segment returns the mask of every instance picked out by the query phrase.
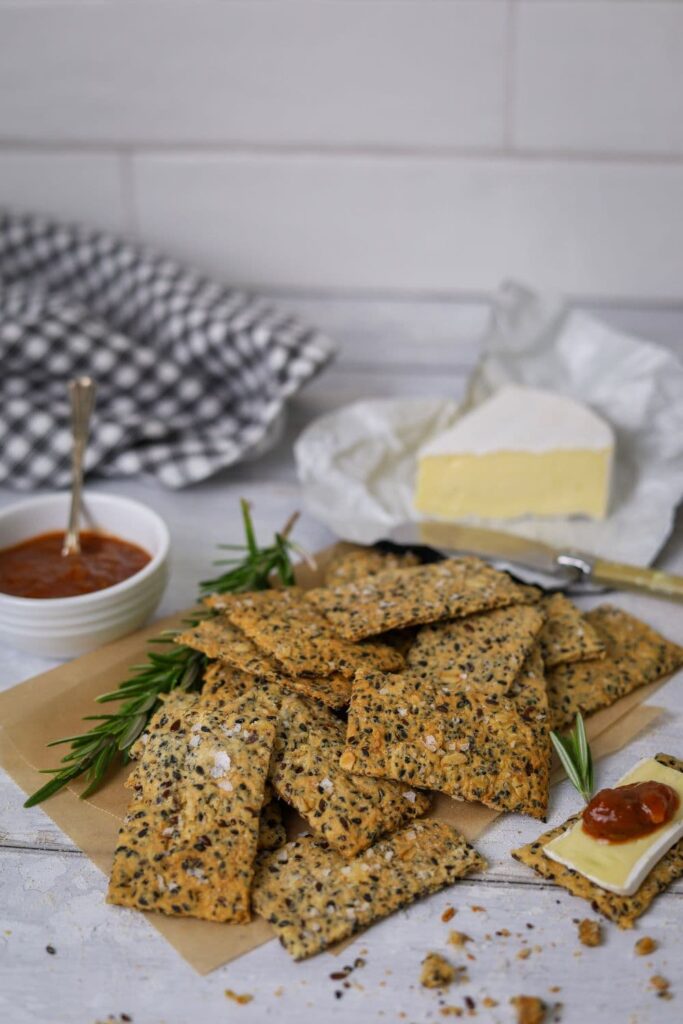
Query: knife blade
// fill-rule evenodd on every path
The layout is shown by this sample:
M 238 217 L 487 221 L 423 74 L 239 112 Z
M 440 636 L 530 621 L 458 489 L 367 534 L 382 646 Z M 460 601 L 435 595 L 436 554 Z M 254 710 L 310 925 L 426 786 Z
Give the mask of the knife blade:
M 402 545 L 427 545 L 449 555 L 467 553 L 520 565 L 557 578 L 567 583 L 588 582 L 604 586 L 635 590 L 683 601 L 683 577 L 659 570 L 613 562 L 572 549 L 559 549 L 538 541 L 507 533 L 463 524 L 431 520 L 401 523 L 390 531 L 388 539 Z

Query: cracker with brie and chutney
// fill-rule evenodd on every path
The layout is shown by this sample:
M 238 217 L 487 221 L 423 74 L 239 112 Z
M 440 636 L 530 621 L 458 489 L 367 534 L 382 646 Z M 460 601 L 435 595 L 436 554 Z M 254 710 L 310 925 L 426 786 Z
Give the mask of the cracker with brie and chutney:
M 260 856 L 253 892 L 253 905 L 256 912 L 270 922 L 285 949 L 297 960 L 317 954 L 332 944 L 351 935 L 422 897 L 437 891 L 470 873 L 485 868 L 486 862 L 450 824 L 432 819 L 413 823 L 349 860 L 309 835 L 288 843 L 277 852 Z
M 276 708 L 261 695 L 249 691 L 228 709 L 196 708 L 192 716 L 170 723 L 169 736 L 182 732 L 182 740 L 175 748 L 172 776 L 164 775 L 162 789 L 151 784 L 147 777 L 155 772 L 154 731 L 143 748 L 142 763 L 136 770 L 136 783 L 133 797 L 119 835 L 107 896 L 108 903 L 215 921 L 242 923 L 250 920 L 250 893 L 259 838 L 261 812 L 275 730 Z
M 340 635 L 350 640 L 359 640 L 395 629 L 455 618 L 507 605 L 533 603 L 539 596 L 533 589 L 515 584 L 510 577 L 475 557 L 469 556 L 410 568 L 392 569 L 339 586 L 309 590 L 305 596 L 328 620 Z
M 578 607 L 563 594 L 558 592 L 543 598 L 541 606 L 546 615 L 546 620 L 540 634 L 540 641 L 546 670 L 560 664 L 599 658 L 604 655 L 605 647 L 597 632 Z
M 668 675 L 683 665 L 683 648 L 669 641 L 644 623 L 617 607 L 602 605 L 586 613 L 585 619 L 598 635 L 605 648 L 605 654 L 603 658 L 559 665 L 547 673 L 548 693 L 552 728 L 559 731 L 571 724 L 577 712 L 588 714 L 610 705 L 639 687 L 652 683 Z
M 655 758 L 644 759 L 622 778 L 617 785 L 623 786 L 652 781 L 670 787 L 679 799 L 671 818 L 658 828 L 638 837 L 611 842 L 595 838 L 583 828 L 581 816 L 574 816 L 562 825 L 543 834 L 534 842 L 512 852 L 513 857 L 571 893 L 590 901 L 593 907 L 622 928 L 631 928 L 638 917 L 645 912 L 655 898 L 683 874 L 683 762 L 669 755 L 657 754 Z
M 514 605 L 460 619 L 423 626 L 419 630 L 407 657 L 407 664 L 411 669 L 431 674 L 444 682 L 458 684 L 465 683 L 478 689 L 503 694 L 509 690 L 534 646 L 544 623 L 544 615 L 537 605 Z
M 370 846 L 385 833 L 396 829 L 410 819 L 424 814 L 430 806 L 430 797 L 398 782 L 350 774 L 339 766 L 340 757 L 344 750 L 345 724 L 322 705 L 292 695 L 284 699 L 280 712 L 277 737 L 271 764 L 271 780 L 277 794 L 300 813 L 314 833 L 345 857 L 351 857 Z
M 354 684 L 347 726 L 346 748 L 340 762 L 347 771 L 398 780 L 422 788 L 435 789 L 459 800 L 479 801 L 495 809 L 525 813 L 544 820 L 548 803 L 550 754 L 547 701 L 540 653 L 536 647 L 527 658 L 509 696 L 496 694 L 462 680 L 448 682 L 431 673 L 414 669 L 391 675 L 368 671 L 358 672 Z

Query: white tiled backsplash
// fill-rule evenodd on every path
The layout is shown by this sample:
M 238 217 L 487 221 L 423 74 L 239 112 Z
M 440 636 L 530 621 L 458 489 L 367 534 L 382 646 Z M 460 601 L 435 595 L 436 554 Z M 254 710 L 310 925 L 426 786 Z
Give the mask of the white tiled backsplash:
M 153 0 L 0 0 L 0 204 L 34 209 L 137 235 L 227 281 L 272 288 L 486 294 L 509 275 L 583 297 L 672 301 L 683 299 L 683 0 Z

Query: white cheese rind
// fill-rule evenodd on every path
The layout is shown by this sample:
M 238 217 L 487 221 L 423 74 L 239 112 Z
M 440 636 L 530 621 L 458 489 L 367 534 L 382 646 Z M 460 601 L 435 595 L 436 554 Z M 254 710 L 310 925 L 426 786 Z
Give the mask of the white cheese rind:
M 449 429 L 435 438 L 420 449 L 419 457 L 439 455 L 467 454 L 480 455 L 503 451 L 524 451 L 539 453 L 557 450 L 598 450 L 613 449 L 614 435 L 611 427 L 592 410 L 573 399 L 563 395 L 535 388 L 507 385 L 460 419 Z
M 663 765 L 653 758 L 645 758 L 640 761 L 616 783 L 617 786 L 652 780 L 669 784 L 679 795 L 679 807 L 671 822 L 663 828 L 640 839 L 614 844 L 596 839 L 583 831 L 581 819 L 543 848 L 543 853 L 551 859 L 579 873 L 601 888 L 619 895 L 630 896 L 636 893 L 651 870 L 673 845 L 683 837 L 683 773 Z M 566 850 L 570 839 L 574 844 L 574 852 Z M 619 875 L 619 883 L 607 877 L 611 873 L 613 877 Z

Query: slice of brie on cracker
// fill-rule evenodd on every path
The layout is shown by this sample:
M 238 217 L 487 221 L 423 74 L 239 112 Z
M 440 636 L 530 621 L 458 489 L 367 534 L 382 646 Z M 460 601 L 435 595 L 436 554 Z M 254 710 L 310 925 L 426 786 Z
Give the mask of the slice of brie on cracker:
M 611 427 L 593 411 L 570 397 L 535 388 L 507 385 L 459 419 L 449 430 L 433 439 L 419 451 L 415 508 L 426 515 L 452 519 L 468 516 L 505 519 L 529 515 L 548 516 L 585 515 L 599 520 L 607 516 L 614 449 L 614 436 Z
M 683 773 L 662 764 L 654 758 L 644 758 L 615 784 L 619 786 L 646 781 L 660 782 L 673 788 L 679 797 L 678 809 L 669 823 L 641 838 L 615 843 L 597 839 L 584 830 L 581 817 L 566 831 L 542 847 L 544 855 L 578 873 L 599 887 L 619 895 L 630 896 L 636 893 L 651 870 L 673 845 L 683 837 Z

